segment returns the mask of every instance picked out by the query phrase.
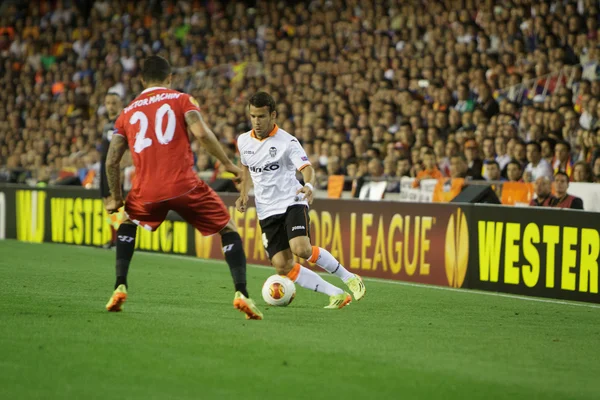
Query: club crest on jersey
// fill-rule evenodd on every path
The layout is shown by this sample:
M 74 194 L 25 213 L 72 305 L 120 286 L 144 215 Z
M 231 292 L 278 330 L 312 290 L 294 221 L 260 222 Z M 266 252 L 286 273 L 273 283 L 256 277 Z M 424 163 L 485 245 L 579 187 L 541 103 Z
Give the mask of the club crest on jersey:
M 272 147 L 269 149 L 269 153 L 271 157 L 275 157 L 277 153 L 277 149 L 274 147 Z

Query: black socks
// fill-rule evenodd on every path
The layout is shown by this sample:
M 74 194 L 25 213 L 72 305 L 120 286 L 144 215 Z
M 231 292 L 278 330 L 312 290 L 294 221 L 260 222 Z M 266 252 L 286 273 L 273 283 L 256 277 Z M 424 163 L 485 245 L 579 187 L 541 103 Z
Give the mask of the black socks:
M 228 264 L 232 276 L 236 291 L 240 291 L 244 296 L 249 297 L 246 286 L 246 258 L 241 237 L 237 232 L 229 232 L 222 234 L 222 247 L 225 259 Z
M 127 276 L 131 259 L 132 259 L 135 248 L 135 242 L 137 230 L 137 226 L 132 224 L 121 224 L 117 231 L 116 246 L 116 279 L 115 288 L 122 284 L 127 285 Z

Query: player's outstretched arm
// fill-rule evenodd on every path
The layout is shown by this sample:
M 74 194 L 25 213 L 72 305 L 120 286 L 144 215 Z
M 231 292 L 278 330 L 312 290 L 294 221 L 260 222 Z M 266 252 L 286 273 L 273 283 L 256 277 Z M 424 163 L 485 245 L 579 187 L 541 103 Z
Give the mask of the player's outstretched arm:
M 243 213 L 247 210 L 248 195 L 250 188 L 251 179 L 248 167 L 243 165 L 242 166 L 241 184 L 239 188 L 240 192 L 240 197 L 236 201 L 236 207 L 239 212 Z
M 223 150 L 216 136 L 206 124 L 201 116 L 200 112 L 193 110 L 195 111 L 190 111 L 185 114 L 185 121 L 190 132 L 199 140 L 203 147 L 207 149 L 209 153 L 218 159 L 224 166 L 227 171 L 235 175 L 237 180 L 240 178 L 241 172 L 239 168 L 232 163 Z
M 303 174 L 303 179 L 305 183 L 303 187 L 297 191 L 297 194 L 303 193 L 306 200 L 311 204 L 313 200 L 313 189 L 315 182 L 315 175 L 313 167 L 309 165 L 301 169 L 302 176 Z
M 111 194 L 110 199 L 106 204 L 107 211 L 112 212 L 116 211 L 123 205 L 123 197 L 121 188 L 120 169 L 120 163 L 123 156 L 128 147 L 126 139 L 122 136 L 118 135 L 114 135 L 111 141 L 108 151 L 106 162 L 106 172 L 109 189 Z

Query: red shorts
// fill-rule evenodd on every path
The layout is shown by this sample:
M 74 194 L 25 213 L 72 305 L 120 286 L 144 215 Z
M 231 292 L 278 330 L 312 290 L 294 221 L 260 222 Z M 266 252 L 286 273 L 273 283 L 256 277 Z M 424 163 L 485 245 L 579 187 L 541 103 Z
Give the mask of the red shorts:
M 218 233 L 228 224 L 230 217 L 228 210 L 219 196 L 206 183 L 202 182 L 189 192 L 174 198 L 155 203 L 143 203 L 137 197 L 135 191 L 129 192 L 125 204 L 125 214 L 131 221 L 147 230 L 155 231 L 165 219 L 170 210 L 177 212 L 182 218 L 196 229 L 206 236 Z

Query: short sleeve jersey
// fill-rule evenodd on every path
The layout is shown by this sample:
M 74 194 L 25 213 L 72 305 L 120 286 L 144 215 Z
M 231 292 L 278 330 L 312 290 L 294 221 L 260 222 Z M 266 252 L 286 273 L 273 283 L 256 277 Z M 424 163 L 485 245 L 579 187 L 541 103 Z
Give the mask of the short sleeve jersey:
M 238 138 L 238 146 L 242 164 L 248 167 L 254 186 L 255 201 L 259 220 L 263 220 L 271 215 L 284 214 L 290 205 L 299 204 L 309 205 L 305 200 L 296 200 L 296 193 L 302 186 L 296 177 L 296 171 L 311 165 L 304 150 L 296 138 L 276 125 L 269 135 L 264 139 L 257 138 L 253 131 L 246 132 Z
M 185 120 L 185 114 L 192 111 L 200 111 L 197 101 L 187 94 L 165 88 L 155 87 L 145 90 L 122 111 L 115 124 L 113 135 L 121 135 L 127 140 L 135 168 L 136 174 L 132 189 L 143 202 L 152 203 L 177 197 L 190 191 L 198 185 L 199 179 L 193 170 L 194 158 L 192 153 Z

